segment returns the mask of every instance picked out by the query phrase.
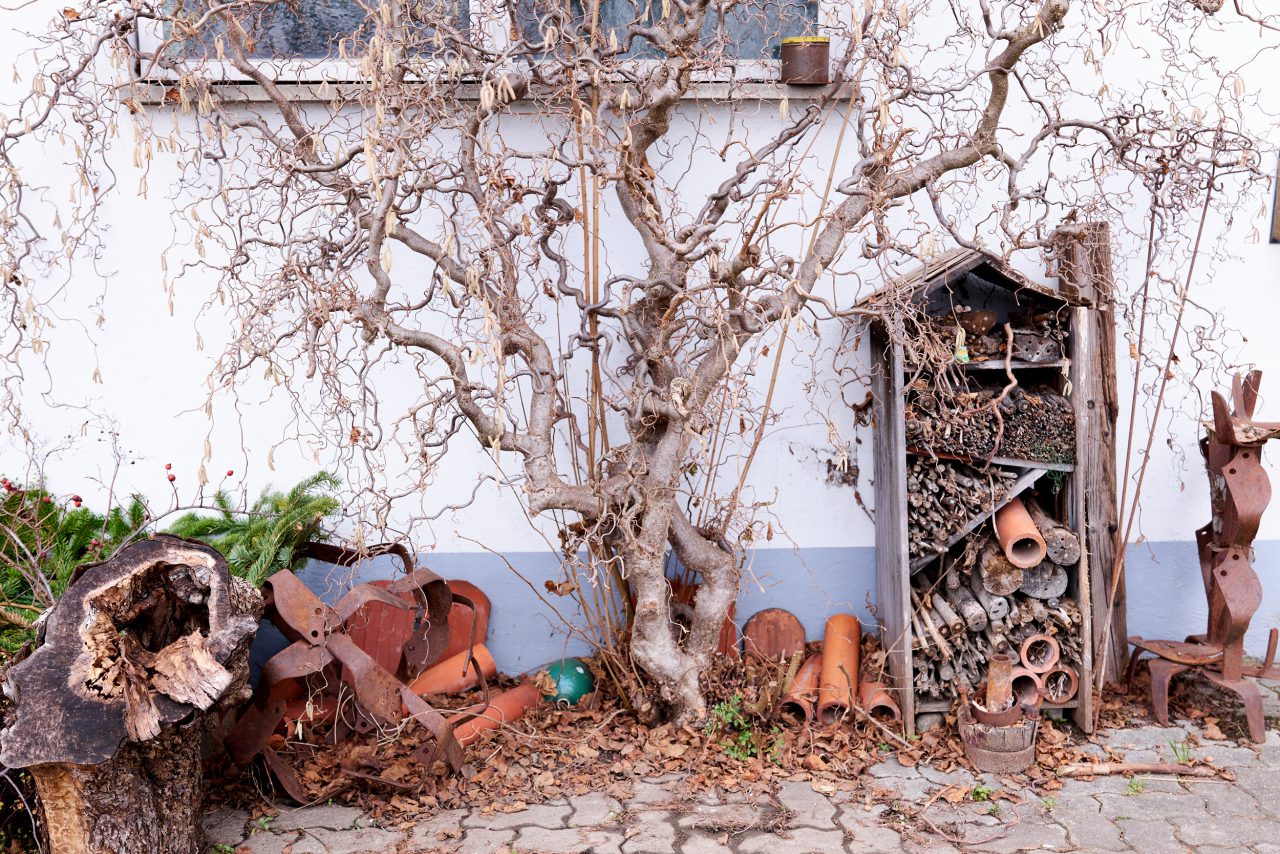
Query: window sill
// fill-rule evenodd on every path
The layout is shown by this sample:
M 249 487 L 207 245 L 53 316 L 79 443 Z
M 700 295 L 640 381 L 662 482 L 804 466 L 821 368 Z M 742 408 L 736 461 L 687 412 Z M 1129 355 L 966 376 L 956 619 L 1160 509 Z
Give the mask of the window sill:
M 781 84 L 775 81 L 753 81 L 715 82 L 696 82 L 685 95 L 684 100 L 717 102 L 780 101 L 784 99 L 797 103 L 823 100 L 829 90 L 829 86 L 795 86 Z M 279 83 L 279 88 L 297 103 L 328 103 L 335 97 L 352 98 L 363 83 L 332 83 L 327 86 L 327 95 L 322 95 L 322 85 L 318 83 Z M 269 99 L 262 87 L 252 83 L 227 82 L 214 84 L 228 100 L 245 104 L 268 103 Z M 171 84 L 158 81 L 150 82 L 140 81 L 133 95 L 140 102 L 147 105 L 172 105 L 175 101 L 166 95 L 171 91 Z M 473 84 L 463 84 L 458 98 L 468 101 L 479 101 L 480 86 Z M 842 99 L 848 99 L 850 87 L 844 83 L 837 94 Z

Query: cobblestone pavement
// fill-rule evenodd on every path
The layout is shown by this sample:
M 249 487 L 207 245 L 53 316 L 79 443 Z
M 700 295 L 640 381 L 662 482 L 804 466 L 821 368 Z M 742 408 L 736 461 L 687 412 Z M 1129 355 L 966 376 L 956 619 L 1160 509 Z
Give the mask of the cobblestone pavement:
M 683 854 L 728 851 L 744 854 L 807 854 L 811 852 L 1014 852 L 1018 851 L 1177 852 L 1280 854 L 1280 732 L 1272 731 L 1258 750 L 1232 742 L 1200 740 L 1201 747 L 1188 748 L 1186 737 L 1200 732 L 1186 722 L 1169 728 L 1151 726 L 1100 734 L 1096 747 L 1112 747 L 1130 761 L 1174 761 L 1186 749 L 1234 772 L 1236 780 L 1101 777 L 1091 781 L 1068 780 L 1055 792 L 1015 791 L 1018 801 L 985 800 L 981 786 L 999 787 L 994 778 L 925 768 L 905 768 L 893 759 L 870 769 L 861 793 L 821 794 L 805 782 L 784 782 L 775 796 L 750 800 L 738 795 L 714 801 L 682 797 L 679 777 L 638 783 L 632 799 L 624 804 L 597 793 L 534 806 L 513 814 L 446 810 L 405 832 L 379 828 L 354 808 L 328 805 L 283 812 L 264 827 L 251 823 L 244 812 L 212 814 L 207 822 L 211 852 L 251 854 L 350 854 L 354 852 L 467 852 L 570 852 Z M 954 786 L 969 790 L 963 802 L 954 806 L 933 795 Z M 924 820 L 906 824 L 894 803 L 909 805 L 908 813 L 925 804 Z

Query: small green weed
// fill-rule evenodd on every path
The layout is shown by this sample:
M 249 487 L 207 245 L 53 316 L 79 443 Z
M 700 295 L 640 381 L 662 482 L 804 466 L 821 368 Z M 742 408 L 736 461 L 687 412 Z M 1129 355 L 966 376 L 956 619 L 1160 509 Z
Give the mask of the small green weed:
M 1192 748 L 1188 740 L 1185 738 L 1176 742 L 1171 740 L 1169 743 L 1177 764 L 1189 764 L 1192 760 Z
M 1052 797 L 1043 797 L 1041 800 L 1041 804 L 1046 811 L 1051 811 L 1057 806 L 1057 799 Z
M 1146 783 L 1136 778 L 1131 778 L 1128 783 L 1127 792 L 1128 795 L 1139 795 L 1145 791 Z
M 993 787 L 979 784 L 974 786 L 971 792 L 972 799 L 976 802 L 984 802 L 989 800 L 994 791 Z
M 992 803 L 988 809 L 987 814 L 994 817 L 999 817 L 1002 811 L 1000 805 L 996 803 Z
M 774 725 L 767 733 L 759 732 L 742 709 L 742 696 L 735 693 L 728 701 L 722 701 L 713 706 L 705 729 L 707 736 L 720 737 L 720 744 L 728 756 L 743 762 L 761 755 L 775 764 L 779 762 L 784 745 L 782 731 Z

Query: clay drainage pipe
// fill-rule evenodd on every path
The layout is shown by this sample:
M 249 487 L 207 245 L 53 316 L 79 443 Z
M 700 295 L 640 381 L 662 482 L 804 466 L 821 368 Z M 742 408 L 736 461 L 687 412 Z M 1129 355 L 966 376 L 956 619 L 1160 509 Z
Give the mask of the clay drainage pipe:
M 876 681 L 869 681 L 861 684 L 859 690 L 859 697 L 862 708 L 870 715 L 878 711 L 888 712 L 894 721 L 901 721 L 901 711 L 898 705 L 889 692 L 884 683 Z
M 818 696 L 818 718 L 821 723 L 830 725 L 840 722 L 854 706 L 858 687 L 861 632 L 860 622 L 855 616 L 847 614 L 833 615 L 827 622 L 824 638 L 822 663 Z
M 1012 677 L 1014 660 L 1011 655 L 1000 653 L 990 655 L 988 667 L 985 697 L 985 709 L 990 712 L 998 712 L 1009 708 L 1013 703 L 1013 696 Z
M 1039 530 L 1020 498 L 1015 498 L 996 513 L 994 520 L 997 537 L 1006 557 L 1016 568 L 1027 569 L 1037 566 L 1046 558 L 1047 546 Z
M 1066 665 L 1059 664 L 1041 677 L 1044 688 L 1045 699 L 1051 703 L 1064 703 L 1074 698 L 1078 690 L 1079 684 L 1078 675 L 1074 669 Z
M 779 713 L 786 718 L 798 724 L 803 724 L 812 718 L 814 714 L 815 697 L 817 693 L 823 658 L 822 653 L 816 653 L 807 657 L 797 672 L 790 689 L 784 697 L 779 707 Z
M 1043 685 L 1040 675 L 1021 667 L 1016 667 L 1012 670 L 1011 677 L 1012 690 L 1020 705 L 1039 706 L 1043 693 Z
M 1039 674 L 1044 674 L 1053 669 L 1060 659 L 1060 646 L 1054 638 L 1046 634 L 1039 633 L 1026 636 L 1020 647 L 1020 657 L 1022 664 L 1027 670 Z
M 467 715 L 476 716 L 456 726 L 454 734 L 460 744 L 465 746 L 475 741 L 483 732 L 517 720 L 530 708 L 538 704 L 543 699 L 539 689 L 533 684 L 525 683 L 492 697 L 487 705 L 483 703 L 466 708 L 450 721 L 461 719 Z
M 478 685 L 482 674 L 486 680 L 493 678 L 497 671 L 496 664 L 486 647 L 478 645 L 473 648 L 474 662 L 468 662 L 469 654 L 465 649 L 424 671 L 410 684 L 410 691 L 419 696 L 462 693 Z

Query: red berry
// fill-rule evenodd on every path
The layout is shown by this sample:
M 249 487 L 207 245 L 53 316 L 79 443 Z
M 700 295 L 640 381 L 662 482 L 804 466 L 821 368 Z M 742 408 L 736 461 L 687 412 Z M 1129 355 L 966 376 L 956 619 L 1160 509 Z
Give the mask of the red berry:
M 47 496 L 42 496 L 42 502 L 48 504 L 48 503 L 52 503 L 52 501 L 51 497 L 46 495 Z
M 170 463 L 166 463 L 165 466 L 165 470 L 167 471 L 172 469 L 172 464 Z
M 172 483 L 176 480 L 176 476 L 170 473 L 167 477 L 168 481 Z
M 228 469 L 225 476 L 230 477 L 234 475 L 234 471 L 229 469 L 229 471 Z
M 79 500 L 75 500 L 73 503 L 75 508 L 79 508 L 82 506 L 82 502 Z

